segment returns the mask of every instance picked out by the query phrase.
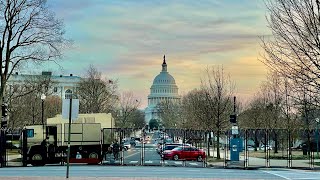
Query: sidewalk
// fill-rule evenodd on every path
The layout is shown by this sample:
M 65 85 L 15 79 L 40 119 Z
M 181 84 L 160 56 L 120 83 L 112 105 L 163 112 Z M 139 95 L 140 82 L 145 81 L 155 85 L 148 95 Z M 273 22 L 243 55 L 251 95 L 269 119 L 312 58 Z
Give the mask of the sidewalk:
M 250 157 L 250 153 L 249 156 L 247 160 L 248 166 L 249 167 L 267 167 L 267 165 L 268 163 L 270 167 L 288 167 L 288 160 L 286 159 L 269 159 L 269 162 L 265 161 L 267 160 L 263 158 Z M 300 168 L 309 168 L 310 166 L 309 160 L 307 159 L 305 160 L 292 160 L 292 167 L 295 168 L 295 167 Z M 224 155 L 225 151 L 221 149 L 220 154 L 220 158 L 230 160 L 230 151 L 227 151 L 228 154 Z M 217 166 L 223 166 L 224 164 L 224 162 L 209 162 L 208 165 Z M 216 157 L 217 157 L 216 151 L 215 151 L 212 149 L 210 149 L 210 156 L 211 158 L 213 154 L 215 158 Z M 246 158 L 242 155 L 240 155 L 239 160 L 244 163 L 245 159 Z M 315 159 L 314 162 L 320 162 L 320 159 Z M 320 168 L 320 166 L 314 165 L 315 168 Z

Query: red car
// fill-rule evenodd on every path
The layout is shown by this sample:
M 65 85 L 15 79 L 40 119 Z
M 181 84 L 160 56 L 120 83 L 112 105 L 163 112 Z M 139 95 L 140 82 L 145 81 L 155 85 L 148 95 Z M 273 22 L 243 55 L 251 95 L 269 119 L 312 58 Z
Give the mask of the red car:
M 177 160 L 181 159 L 186 160 L 192 160 L 203 161 L 206 157 L 205 151 L 202 150 L 195 147 L 185 146 L 180 146 L 171 150 L 167 150 L 163 152 L 163 158 L 171 160 L 169 159 Z

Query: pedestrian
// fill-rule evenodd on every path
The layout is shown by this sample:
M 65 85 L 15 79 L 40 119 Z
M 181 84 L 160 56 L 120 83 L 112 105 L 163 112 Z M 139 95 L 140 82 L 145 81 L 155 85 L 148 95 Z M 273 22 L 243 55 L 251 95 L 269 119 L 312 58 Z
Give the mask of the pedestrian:
M 117 160 L 119 156 L 120 147 L 117 141 L 116 140 L 112 147 L 113 149 L 113 151 L 114 159 Z

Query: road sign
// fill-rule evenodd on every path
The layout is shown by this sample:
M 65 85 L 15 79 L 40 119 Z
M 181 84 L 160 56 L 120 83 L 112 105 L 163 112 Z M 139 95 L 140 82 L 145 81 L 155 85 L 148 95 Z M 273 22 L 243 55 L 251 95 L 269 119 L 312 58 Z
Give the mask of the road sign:
M 62 115 L 63 119 L 69 119 L 70 103 L 70 99 L 63 99 L 62 106 Z M 78 118 L 79 110 L 79 99 L 72 99 L 72 105 L 71 118 L 72 120 L 76 120 Z
M 232 130 L 231 134 L 232 132 L 232 135 L 236 135 L 239 134 L 238 127 L 239 126 L 232 126 L 232 127 L 231 131 Z

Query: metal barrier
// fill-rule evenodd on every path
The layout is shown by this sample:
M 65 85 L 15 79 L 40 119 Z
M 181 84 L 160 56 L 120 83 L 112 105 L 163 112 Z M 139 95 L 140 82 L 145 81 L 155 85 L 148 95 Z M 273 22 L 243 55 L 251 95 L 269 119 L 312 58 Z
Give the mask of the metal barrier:
M 26 157 L 27 149 L 27 135 L 25 130 L 17 129 L 1 129 L 0 132 L 0 167 L 21 166 L 27 166 L 27 155 Z
M 102 164 L 106 165 L 133 166 L 160 166 L 203 167 L 228 168 L 234 167 L 246 169 L 259 168 L 275 168 L 320 169 L 319 144 L 319 136 L 318 131 L 305 129 L 290 130 L 286 129 L 242 129 L 237 136 L 232 135 L 230 131 L 226 131 L 212 132 L 203 130 L 183 129 L 168 129 L 152 131 L 130 128 L 110 128 L 102 130 L 101 144 L 108 148 L 102 150 L 103 160 Z M 15 131 L 15 130 L 1 130 L 0 131 L 0 167 L 17 166 L 26 166 L 27 158 L 27 135 L 25 130 Z M 239 153 L 239 161 L 232 161 L 231 154 L 234 149 L 230 143 L 233 138 L 240 138 L 242 144 L 238 147 Z M 190 155 L 176 154 L 162 154 L 163 152 L 167 153 L 165 144 L 172 144 L 175 143 L 174 147 L 181 146 L 183 151 L 187 151 Z M 116 140 L 120 146 L 116 153 L 110 144 L 113 144 Z

